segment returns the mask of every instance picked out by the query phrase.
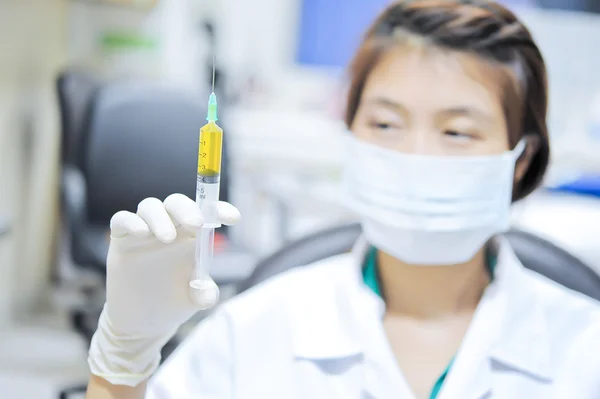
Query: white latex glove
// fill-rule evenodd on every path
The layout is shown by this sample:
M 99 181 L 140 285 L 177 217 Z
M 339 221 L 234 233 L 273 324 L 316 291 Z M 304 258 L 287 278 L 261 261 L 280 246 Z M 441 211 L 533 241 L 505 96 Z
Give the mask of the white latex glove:
M 203 223 L 203 217 L 195 202 L 182 194 L 173 194 L 163 202 L 155 198 L 147 198 L 139 204 L 137 214 L 121 211 L 114 215 L 111 221 L 111 239 L 107 262 L 107 301 L 100 317 L 98 328 L 92 340 L 88 361 L 92 373 L 105 379 L 115 385 L 135 386 L 149 377 L 156 369 L 160 361 L 160 350 L 182 324 L 199 310 L 212 307 L 218 301 L 218 288 L 211 279 L 203 289 L 191 289 L 189 283 L 195 260 L 195 234 Z M 222 224 L 229 225 L 235 224 L 240 218 L 239 210 L 227 203 L 221 201 L 216 208 Z

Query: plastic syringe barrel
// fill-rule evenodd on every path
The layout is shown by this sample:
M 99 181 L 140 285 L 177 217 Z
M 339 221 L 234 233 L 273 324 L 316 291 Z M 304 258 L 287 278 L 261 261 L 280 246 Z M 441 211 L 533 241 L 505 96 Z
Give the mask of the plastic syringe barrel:
M 214 254 L 214 229 L 221 226 L 219 220 L 216 205 L 217 205 L 219 196 L 219 181 L 218 176 L 213 176 L 212 179 L 206 179 L 198 175 L 198 180 L 196 194 L 196 201 L 201 211 L 204 218 L 204 223 L 196 237 L 196 264 L 194 270 L 193 280 L 203 280 L 208 278 L 210 266 L 212 262 Z
M 198 233 L 196 239 L 196 264 L 194 270 L 194 274 L 192 277 L 192 281 L 201 281 L 207 279 L 209 275 L 209 268 L 212 263 L 214 252 L 214 228 L 202 227 Z
M 204 223 L 203 228 L 217 228 L 221 226 L 216 207 L 219 200 L 220 182 L 219 176 L 211 176 L 210 178 L 204 177 L 199 175 L 197 180 L 196 197 L 196 201 L 201 211 L 204 218 Z

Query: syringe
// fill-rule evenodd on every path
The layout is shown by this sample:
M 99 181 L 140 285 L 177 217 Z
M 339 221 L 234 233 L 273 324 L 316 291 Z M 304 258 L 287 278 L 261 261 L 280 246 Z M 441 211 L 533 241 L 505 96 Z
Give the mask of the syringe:
M 196 260 L 193 274 L 190 280 L 190 287 L 197 289 L 216 288 L 209 276 L 209 271 L 213 260 L 214 238 L 214 230 L 221 226 L 217 212 L 217 204 L 219 200 L 220 177 L 221 167 L 223 131 L 216 123 L 217 119 L 217 102 L 214 90 L 214 65 L 213 67 L 213 90 L 209 97 L 207 117 L 207 123 L 200 129 L 197 176 L 196 201 L 204 217 L 204 223 L 196 238 Z M 215 302 L 219 298 L 214 298 Z M 218 295 L 218 289 L 215 294 Z

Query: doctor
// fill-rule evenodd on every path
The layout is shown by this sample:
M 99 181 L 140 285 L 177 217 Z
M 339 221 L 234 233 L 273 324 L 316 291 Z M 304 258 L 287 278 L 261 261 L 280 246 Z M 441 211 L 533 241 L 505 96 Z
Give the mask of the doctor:
M 367 33 L 353 61 L 346 122 L 351 132 L 344 144 L 349 152 L 344 187 L 349 206 L 361 216 L 365 235 L 353 252 L 285 273 L 225 303 L 203 322 L 152 378 L 158 368 L 160 348 L 196 310 L 214 305 L 217 287 L 212 287 L 192 298 L 186 288 L 194 256 L 194 232 L 202 223 L 202 216 L 192 200 L 176 193 L 163 202 L 150 198 L 140 202 L 137 214 L 120 212 L 114 215 L 108 260 L 107 301 L 88 355 L 92 373 L 87 398 L 216 399 L 352 398 L 463 399 L 501 398 L 600 399 L 600 309 L 596 303 L 524 268 L 500 233 L 508 228 L 510 203 L 528 195 L 541 182 L 550 156 L 546 123 L 547 89 L 545 64 L 529 32 L 512 13 L 492 2 L 465 2 L 457 0 L 415 0 L 395 2 L 386 9 Z M 234 224 L 241 215 L 229 204 L 221 203 L 219 211 L 224 224 Z

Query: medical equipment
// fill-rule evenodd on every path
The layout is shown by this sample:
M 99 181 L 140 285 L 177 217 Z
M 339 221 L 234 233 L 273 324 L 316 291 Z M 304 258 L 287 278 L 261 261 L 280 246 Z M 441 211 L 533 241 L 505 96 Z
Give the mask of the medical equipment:
M 206 124 L 200 129 L 197 176 L 196 201 L 204 217 L 204 223 L 196 238 L 196 257 L 194 270 L 190 282 L 190 287 L 197 289 L 202 289 L 208 286 L 215 286 L 209 276 L 209 271 L 213 260 L 214 242 L 214 232 L 215 228 L 221 227 L 216 208 L 219 198 L 223 131 L 216 123 L 217 119 L 217 100 L 214 92 L 215 64 L 213 59 L 213 68 L 212 91 L 209 97 Z

